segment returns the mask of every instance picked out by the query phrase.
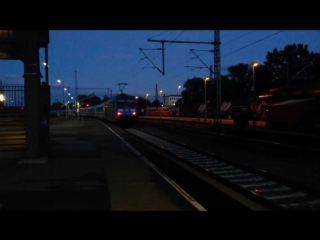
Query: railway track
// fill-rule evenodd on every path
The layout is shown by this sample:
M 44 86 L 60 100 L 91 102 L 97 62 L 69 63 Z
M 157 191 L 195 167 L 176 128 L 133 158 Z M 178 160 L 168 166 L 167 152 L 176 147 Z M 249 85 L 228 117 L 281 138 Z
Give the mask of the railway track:
M 287 159 L 287 161 L 306 161 L 316 163 L 320 163 L 318 159 L 320 154 L 320 150 L 319 146 L 320 142 L 320 136 L 316 135 L 274 131 L 245 129 L 238 129 L 230 127 L 223 128 L 223 131 L 213 131 L 207 126 L 199 127 L 198 125 L 193 127 L 191 126 L 186 127 L 176 123 L 172 124 L 167 122 L 163 124 L 153 120 L 142 120 L 140 125 L 138 127 L 142 128 L 147 126 L 168 132 L 175 132 L 175 134 L 183 136 L 187 138 L 191 136 L 201 139 L 205 139 L 208 141 L 217 141 L 220 143 L 234 147 L 245 149 L 271 156 L 281 156 Z
M 269 210 L 292 211 L 315 211 L 320 210 L 320 197 L 319 192 L 305 187 L 268 173 L 265 171 L 229 160 L 218 156 L 207 151 L 201 151 L 180 143 L 168 140 L 166 138 L 132 128 L 129 128 L 125 130 L 145 143 L 151 148 L 155 149 L 159 154 L 163 154 L 172 160 L 176 163 L 174 168 L 168 162 L 164 164 L 158 161 L 162 168 L 173 178 L 178 182 L 177 176 L 182 176 L 181 172 L 183 172 L 184 180 L 180 183 L 187 188 L 192 184 L 193 188 L 189 190 L 194 193 L 194 197 L 203 200 L 197 200 L 205 205 L 209 209 L 214 208 L 212 203 L 207 199 L 214 199 L 213 193 L 221 192 L 225 198 L 231 198 L 246 209 L 251 210 Z M 183 183 L 187 180 L 188 184 Z M 205 196 L 212 196 L 209 198 Z

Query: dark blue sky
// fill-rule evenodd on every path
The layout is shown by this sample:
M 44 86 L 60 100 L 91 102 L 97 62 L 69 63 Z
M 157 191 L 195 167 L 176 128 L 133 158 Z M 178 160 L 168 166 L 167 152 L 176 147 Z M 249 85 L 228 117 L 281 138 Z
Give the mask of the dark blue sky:
M 155 67 L 163 70 L 161 50 L 156 50 L 162 47 L 161 42 L 151 42 L 147 39 L 158 40 L 204 42 L 214 42 L 214 30 L 121 30 L 50 30 L 50 41 L 48 50 L 49 64 L 49 83 L 51 87 L 51 101 L 62 101 L 62 85 L 58 83 L 57 79 L 62 80 L 65 86 L 69 87 L 71 96 L 75 96 L 75 82 L 77 78 L 78 88 L 78 93 L 87 95 L 92 93 L 102 98 L 104 94 L 110 94 L 109 88 L 113 94 L 119 93 L 118 83 L 127 83 L 123 92 L 145 98 L 148 92 L 150 101 L 155 100 L 156 84 L 158 92 L 162 90 L 166 95 L 177 94 L 179 85 L 183 86 L 186 80 L 196 77 L 206 78 L 210 72 L 202 62 L 209 66 L 214 64 L 213 60 L 214 56 L 213 52 L 214 46 L 210 44 L 172 43 L 165 43 L 164 62 L 164 75 L 158 71 Z M 227 68 L 238 63 L 264 62 L 267 52 L 277 48 L 281 51 L 286 45 L 299 43 L 307 45 L 310 52 L 320 52 L 320 30 L 233 30 L 220 30 L 221 48 L 221 74 L 227 74 Z M 22 61 L 0 60 L 0 79 L 4 86 L 23 85 L 23 66 Z M 45 56 L 44 49 L 39 49 L 40 61 L 44 62 Z M 41 69 L 41 74 L 45 77 L 45 70 L 42 64 Z M 66 92 L 64 98 L 67 98 Z

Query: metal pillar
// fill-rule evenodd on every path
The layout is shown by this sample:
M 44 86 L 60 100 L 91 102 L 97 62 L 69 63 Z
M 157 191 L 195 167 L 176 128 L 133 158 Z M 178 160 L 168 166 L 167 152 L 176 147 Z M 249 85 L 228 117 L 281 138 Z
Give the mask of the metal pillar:
M 40 83 L 39 60 L 37 36 L 37 31 L 31 31 L 24 35 L 24 48 L 25 50 L 23 54 L 24 72 L 24 82 L 25 90 L 24 88 L 25 98 L 25 115 L 26 137 L 26 145 L 25 158 L 35 158 L 39 157 L 40 152 L 39 145 L 39 139 L 40 131 L 39 127 L 40 123 L 40 108 L 39 99 Z

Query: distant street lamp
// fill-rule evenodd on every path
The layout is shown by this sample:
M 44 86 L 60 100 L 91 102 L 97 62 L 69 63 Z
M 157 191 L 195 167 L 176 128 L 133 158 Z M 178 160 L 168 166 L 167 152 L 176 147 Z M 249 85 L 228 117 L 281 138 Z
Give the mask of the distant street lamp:
M 146 94 L 146 117 L 147 115 L 147 100 L 148 94 Z
M 256 107 L 253 106 L 256 106 L 255 99 L 255 89 L 254 74 L 254 67 L 259 65 L 257 64 L 259 63 L 255 62 L 252 64 L 253 76 L 253 84 L 252 88 L 253 96 L 253 105 L 252 103 L 253 107 L 253 123 L 252 125 L 254 128 L 255 124 L 255 119 L 256 111 Z
M 178 89 L 178 121 L 179 119 L 179 111 L 180 113 L 179 104 L 179 98 L 180 100 L 179 94 L 179 90 L 181 87 L 179 84 Z
M 207 112 L 206 101 L 207 103 L 206 98 L 206 81 L 210 79 L 208 78 L 209 77 L 205 78 L 205 104 L 204 102 L 205 110 L 205 122 L 207 119 Z
M 64 92 L 66 89 L 64 86 L 64 85 L 63 81 L 58 79 L 57 82 L 62 84 L 63 90 L 63 97 L 62 101 L 64 104 Z
M 71 95 L 70 99 L 73 100 L 74 100 L 74 105 L 76 106 L 76 102 L 75 104 L 76 99 L 74 99 Z M 73 104 L 72 103 L 73 101 L 71 101 L 71 109 L 73 109 Z M 75 114 L 75 111 L 74 112 Z
M 160 120 L 162 116 L 161 107 L 161 101 L 160 103 Z M 160 100 L 161 98 L 162 90 L 159 91 L 160 95 Z

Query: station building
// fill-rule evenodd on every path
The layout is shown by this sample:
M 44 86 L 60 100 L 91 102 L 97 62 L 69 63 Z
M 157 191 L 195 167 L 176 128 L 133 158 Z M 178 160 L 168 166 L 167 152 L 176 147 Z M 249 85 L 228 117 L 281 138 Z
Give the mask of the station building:
M 163 106 L 173 106 L 176 102 L 177 100 L 182 98 L 182 95 L 167 95 L 165 96 L 164 97 L 164 102 Z

